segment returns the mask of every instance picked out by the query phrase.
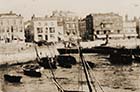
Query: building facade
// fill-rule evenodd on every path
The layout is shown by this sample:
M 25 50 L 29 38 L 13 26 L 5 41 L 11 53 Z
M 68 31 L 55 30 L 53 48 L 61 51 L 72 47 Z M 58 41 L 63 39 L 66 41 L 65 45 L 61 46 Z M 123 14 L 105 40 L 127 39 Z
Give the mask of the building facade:
M 76 38 L 78 35 L 79 37 L 79 29 L 78 25 L 79 27 L 78 22 L 78 16 L 75 15 L 75 13 L 68 11 L 53 11 L 52 16 L 50 17 L 57 18 L 58 22 L 59 27 L 60 26 L 63 26 L 64 40 L 71 38 L 71 37 Z
M 86 28 L 88 32 L 89 38 L 87 39 L 93 40 L 97 38 L 105 38 L 107 34 L 108 35 L 110 36 L 110 38 L 116 37 L 114 36 L 118 37 L 118 35 L 123 33 L 123 20 L 122 16 L 119 15 L 114 13 L 99 13 L 95 14 L 91 14 L 86 17 Z
M 86 20 L 84 19 L 79 19 L 79 34 L 82 39 L 83 40 L 87 39 L 86 38 L 85 34 L 86 36 Z
M 9 43 L 13 42 L 11 43 L 16 42 L 16 43 L 19 42 L 25 42 L 24 31 L 24 26 L 23 17 L 20 15 L 18 15 L 12 12 L 8 12 L 10 13 L 6 13 L 0 14 L 0 42 L 5 43 Z
M 136 20 L 135 19 L 131 20 L 128 20 L 128 16 L 126 14 L 125 19 L 123 22 L 123 29 L 125 38 L 126 37 L 130 37 L 128 38 L 133 37 L 137 37 L 138 36 L 136 28 L 137 24 Z
M 31 19 L 33 25 L 34 37 L 34 41 L 38 41 L 36 42 L 41 41 L 43 41 L 44 40 L 48 42 L 57 42 L 58 40 L 58 30 L 61 28 L 59 28 L 57 23 L 57 19 L 48 17 L 34 17 L 36 16 L 32 17 L 32 21 Z

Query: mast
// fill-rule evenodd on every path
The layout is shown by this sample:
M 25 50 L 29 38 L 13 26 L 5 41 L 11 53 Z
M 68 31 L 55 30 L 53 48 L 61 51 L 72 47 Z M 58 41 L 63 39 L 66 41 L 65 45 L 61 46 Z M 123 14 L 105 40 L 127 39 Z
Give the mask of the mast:
M 42 61 L 41 60 L 40 56 L 39 56 L 36 44 L 34 42 L 34 46 L 36 54 L 37 58 L 36 56 L 37 62 L 38 62 Z
M 85 75 L 87 81 L 88 89 L 89 87 L 89 92 L 92 92 L 92 88 L 90 82 L 87 71 L 87 68 L 84 60 L 83 57 L 82 49 L 80 45 L 79 44 L 78 42 L 79 48 L 79 55 L 83 66 Z

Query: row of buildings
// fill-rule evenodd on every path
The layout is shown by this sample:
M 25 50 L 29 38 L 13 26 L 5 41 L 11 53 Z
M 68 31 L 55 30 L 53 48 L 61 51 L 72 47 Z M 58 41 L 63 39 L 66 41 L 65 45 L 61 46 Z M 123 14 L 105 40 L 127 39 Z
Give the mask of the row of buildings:
M 129 20 L 127 15 L 124 17 L 126 18 L 124 18 L 118 14 L 112 13 L 100 13 L 96 14 L 91 14 L 86 16 L 86 18 L 80 20 L 79 24 L 80 26 L 79 25 L 80 30 L 83 30 L 80 33 L 81 36 L 84 40 L 88 40 L 103 39 L 107 37 L 107 35 L 110 39 L 115 38 L 113 39 L 120 38 L 124 38 L 128 37 L 129 38 L 133 37 L 137 37 L 139 36 L 139 32 L 140 26 L 139 21 L 138 19 L 134 17 L 134 19 Z
M 51 15 L 50 16 L 40 17 L 36 17 L 34 14 L 31 18 L 31 19 L 25 22 L 23 17 L 20 14 L 18 15 L 12 12 L 0 14 L 0 43 L 5 43 L 16 42 L 21 43 L 26 41 L 30 42 L 35 41 L 42 41 L 44 40 L 49 42 L 53 42 L 64 41 L 73 40 L 81 38 L 84 40 L 90 40 L 103 39 L 107 37 L 111 38 L 110 39 L 114 38 L 139 37 L 140 21 L 139 23 L 140 20 L 136 18 L 129 20 L 127 14 L 124 18 L 118 14 L 112 13 L 102 13 L 90 14 L 88 15 L 84 18 L 80 18 L 72 12 L 68 11 L 53 11 Z
M 27 37 L 25 38 L 29 38 L 26 40 L 34 41 L 32 40 L 36 41 L 47 40 L 45 41 L 51 42 L 66 41 L 77 38 L 78 36 L 79 38 L 79 21 L 78 16 L 76 16 L 73 12 L 67 11 L 68 12 L 58 11 L 53 11 L 51 16 L 40 17 L 36 17 L 34 14 L 31 19 L 31 20 L 26 23 L 26 27 L 25 32 Z M 32 34 L 32 38 L 31 36 Z

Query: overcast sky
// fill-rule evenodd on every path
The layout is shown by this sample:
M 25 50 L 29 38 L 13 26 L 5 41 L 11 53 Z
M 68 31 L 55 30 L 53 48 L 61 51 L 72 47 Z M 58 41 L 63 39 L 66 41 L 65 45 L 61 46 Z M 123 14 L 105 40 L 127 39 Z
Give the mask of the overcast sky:
M 20 14 L 26 18 L 30 18 L 33 14 L 36 14 L 38 16 L 43 16 L 47 15 L 51 13 L 51 11 L 56 10 L 69 10 L 75 12 L 79 15 L 83 17 L 88 14 L 90 13 L 94 13 L 111 12 L 115 12 L 121 14 L 119 15 L 123 15 L 127 14 L 131 16 L 131 17 L 136 16 L 140 16 L 140 0 L 0 0 L 0 12 L 7 12 L 12 11 L 17 13 Z

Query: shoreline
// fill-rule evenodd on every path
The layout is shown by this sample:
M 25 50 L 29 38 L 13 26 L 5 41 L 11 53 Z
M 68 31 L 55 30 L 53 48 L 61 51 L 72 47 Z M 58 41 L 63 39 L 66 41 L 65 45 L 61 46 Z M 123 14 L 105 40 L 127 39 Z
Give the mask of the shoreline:
M 10 64 L 23 63 L 30 61 L 35 60 L 37 56 L 36 53 L 33 43 L 29 43 L 15 44 L 16 43 L 12 44 L 8 43 L 10 44 L 0 44 L 0 65 L 2 64 L 6 64 L 6 63 Z M 128 45 L 124 47 L 128 48 L 133 47 L 137 45 L 138 46 L 140 46 L 140 39 L 120 39 L 116 40 L 109 40 L 109 44 L 106 46 L 118 48 L 117 46 L 122 47 L 125 45 Z M 50 56 L 52 55 L 49 53 L 54 53 L 54 52 L 58 54 L 58 50 L 57 52 L 55 51 L 51 51 L 54 49 L 58 48 L 62 48 L 63 46 L 63 45 L 58 43 L 58 45 L 54 46 L 55 47 L 48 49 L 47 47 L 49 46 L 45 46 L 37 47 L 38 53 L 40 57 L 45 57 L 49 55 Z M 81 42 L 81 46 L 84 48 L 91 48 L 89 47 L 100 46 L 98 45 L 104 43 L 104 41 L 102 40 L 98 41 L 94 41 L 86 42 Z M 130 45 L 127 44 L 129 43 Z

